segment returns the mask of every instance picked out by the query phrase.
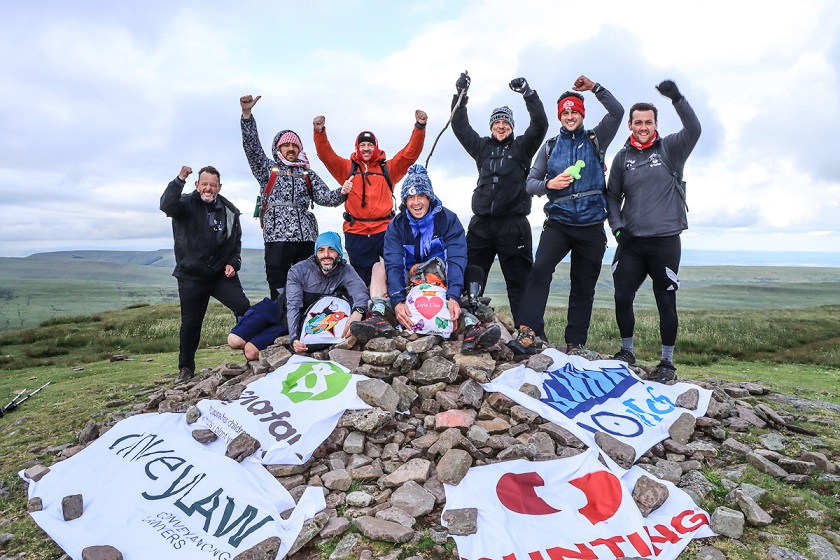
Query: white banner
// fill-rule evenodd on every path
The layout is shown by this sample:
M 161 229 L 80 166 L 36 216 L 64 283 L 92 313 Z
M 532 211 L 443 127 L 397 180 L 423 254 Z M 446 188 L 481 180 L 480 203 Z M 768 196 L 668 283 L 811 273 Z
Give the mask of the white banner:
M 541 462 L 518 460 L 471 468 L 464 479 L 456 486 L 445 484 L 446 504 L 444 511 L 469 508 L 477 508 L 477 533 L 465 536 L 453 535 L 461 560 L 563 560 L 568 559 L 597 560 L 627 557 L 654 557 L 660 560 L 675 560 L 691 539 L 715 536 L 709 527 L 709 514 L 697 507 L 685 492 L 666 482 L 671 494 L 664 504 L 645 519 L 631 496 L 637 477 L 651 476 L 636 466 L 621 480 L 601 465 L 594 449 L 573 457 Z
M 350 303 L 345 299 L 334 296 L 324 296 L 311 305 L 304 315 L 301 328 L 300 341 L 305 345 L 328 344 L 335 344 L 344 340 L 342 335 L 347 324 L 351 313 Z
M 711 391 L 686 383 L 677 383 L 671 386 L 641 380 L 622 362 L 614 360 L 589 361 L 579 356 L 569 356 L 552 348 L 542 353 L 554 359 L 553 366 L 546 372 L 536 372 L 524 366 L 505 371 L 491 382 L 481 386 L 487 391 L 501 392 L 516 402 L 548 420 L 569 430 L 589 447 L 597 447 L 594 436 L 598 432 L 603 432 L 633 447 L 636 451 L 634 461 L 655 444 L 669 437 L 669 426 L 686 411 L 696 418 L 702 416 L 708 408 Z M 699 391 L 699 403 L 694 411 L 675 406 L 676 398 L 690 388 Z M 541 398 L 537 400 L 519 391 L 524 382 L 540 388 Z M 604 454 L 611 468 L 618 473 L 625 470 Z
M 305 520 L 326 507 L 321 488 L 307 489 L 289 520 L 281 519 L 280 513 L 295 506 L 291 494 L 260 464 L 251 458 L 241 463 L 207 450 L 190 436 L 193 427 L 186 424 L 183 414 L 147 414 L 131 417 L 120 422 L 75 456 L 51 466 L 48 475 L 29 485 L 29 498 L 42 498 L 43 510 L 30 513 L 36 522 L 73 560 L 81 560 L 84 547 L 109 544 L 121 551 L 125 560 L 146 560 L 153 558 L 188 560 L 229 560 L 264 540 L 273 537 L 281 538 L 280 558 L 291 548 Z M 63 521 L 62 498 L 82 494 L 84 508 L 82 516 L 70 521 Z
M 202 414 L 197 424 L 210 429 L 220 437 L 216 442 L 208 444 L 208 448 L 224 453 L 229 442 L 243 431 L 260 442 L 262 448 L 256 454 L 263 464 L 299 465 L 305 463 L 322 442 L 328 437 L 345 411 L 371 408 L 357 396 L 356 383 L 369 378 L 359 375 L 351 375 L 347 369 L 335 362 L 314 360 L 308 357 L 295 355 L 283 366 L 263 378 L 251 383 L 238 399 L 229 401 L 202 400 L 196 405 Z

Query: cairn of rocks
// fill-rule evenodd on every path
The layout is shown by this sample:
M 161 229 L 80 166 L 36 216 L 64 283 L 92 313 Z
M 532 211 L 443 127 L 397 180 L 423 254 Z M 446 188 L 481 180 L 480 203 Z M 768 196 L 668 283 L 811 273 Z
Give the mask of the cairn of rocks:
M 443 483 L 458 484 L 470 467 L 515 459 L 540 461 L 573 456 L 586 450 L 584 444 L 567 430 L 542 418 L 499 393 L 485 393 L 481 385 L 521 362 L 538 371 L 545 371 L 553 361 L 542 355 L 515 358 L 503 342 L 483 353 L 461 354 L 459 341 L 445 341 L 435 336 L 403 336 L 362 341 L 352 338 L 312 357 L 331 360 L 371 379 L 358 384 L 358 395 L 373 408 L 345 413 L 333 432 L 305 465 L 266 467 L 297 501 L 308 486 L 322 487 L 328 508 L 306 523 L 288 558 L 319 558 L 313 544 L 339 538 L 330 560 L 372 557 L 371 540 L 395 544 L 386 558 L 398 559 L 402 547 L 428 536 L 435 544 L 430 553 L 441 559 L 450 554 L 444 547 L 450 534 L 467 535 L 476 532 L 476 510 L 447 511 L 447 528 L 438 524 L 445 499 Z M 769 394 L 768 388 L 752 383 L 731 384 L 709 381 L 697 384 L 714 392 L 706 414 L 697 419 L 687 413 L 670 429 L 670 438 L 654 446 L 635 464 L 684 490 L 699 504 L 713 493 L 727 492 L 724 503 L 710 512 L 713 531 L 738 543 L 746 535 L 763 539 L 769 558 L 808 558 L 789 548 L 774 530 L 774 504 L 767 502 L 767 490 L 743 481 L 751 468 L 784 484 L 799 486 L 811 481 L 840 482 L 839 454 L 801 424 L 808 422 L 834 426 L 840 406 Z M 203 399 L 237 399 L 247 385 L 286 363 L 292 355 L 282 338 L 261 353 L 259 360 L 244 364 L 226 364 L 202 373 L 186 385 L 137 393 L 147 401 L 133 406 L 126 414 L 149 412 L 183 412 L 190 424 L 199 418 L 195 403 Z M 653 511 L 667 499 L 667 487 L 643 476 L 632 495 L 644 516 Z M 826 531 L 807 535 L 813 558 L 839 558 L 840 533 Z M 70 457 L 109 428 L 91 421 L 79 432 L 77 445 L 56 450 L 60 458 Z M 256 450 L 255 441 L 244 434 L 230 445 L 228 455 L 240 460 Z M 628 461 L 619 441 L 602 438 L 598 445 L 620 464 Z M 715 538 L 701 545 L 697 558 L 725 559 Z M 271 558 L 272 543 L 265 542 L 241 558 Z M 681 394 L 679 405 L 696 409 L 697 390 Z M 588 350 L 574 350 L 588 360 L 609 359 Z M 645 380 L 656 366 L 631 366 Z M 207 430 L 196 430 L 193 437 L 204 442 L 216 436 Z M 43 466 L 34 466 L 26 474 L 34 479 L 45 474 Z M 776 411 L 773 402 L 795 409 L 795 413 Z M 520 390 L 538 397 L 537 387 L 525 385 Z M 514 329 L 509 319 L 492 317 L 505 325 L 508 333 Z M 117 557 L 107 549 L 95 558 Z M 812 511 L 813 518 L 825 517 L 826 512 Z M 712 481 L 704 472 L 715 472 Z

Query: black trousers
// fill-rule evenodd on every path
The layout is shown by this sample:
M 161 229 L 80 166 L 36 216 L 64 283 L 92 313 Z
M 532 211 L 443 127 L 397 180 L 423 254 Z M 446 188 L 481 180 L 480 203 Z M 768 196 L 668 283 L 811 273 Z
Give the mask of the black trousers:
M 637 237 L 617 248 L 612 264 L 615 292 L 615 314 L 621 337 L 628 338 L 634 335 L 635 321 L 633 305 L 637 291 L 647 276 L 651 277 L 660 320 L 660 331 L 661 343 L 666 346 L 675 346 L 678 328 L 678 318 L 676 304 L 676 292 L 679 287 L 678 273 L 681 256 L 681 243 L 679 235 L 664 237 Z
M 544 315 L 553 275 L 558 265 L 571 251 L 570 284 L 565 342 L 583 345 L 587 342 L 596 285 L 599 277 L 606 248 L 606 236 L 603 223 L 587 226 L 571 226 L 547 220 L 543 228 L 533 267 L 525 288 L 526 297 L 523 301 L 520 310 L 520 322 L 534 329 L 541 338 L 545 338 L 544 325 Z
M 266 276 L 270 292 L 270 299 L 276 299 L 279 289 L 285 288 L 289 270 L 293 265 L 313 255 L 315 249 L 313 240 L 304 242 L 269 242 L 265 243 L 264 255 Z
M 506 285 L 509 302 L 515 322 L 519 324 L 518 316 L 527 279 L 533 263 L 531 228 L 526 216 L 519 216 L 508 218 L 493 218 L 478 216 L 472 217 L 466 237 L 468 253 L 468 265 L 476 265 L 482 269 L 486 280 L 497 254 Z
M 231 310 L 237 318 L 243 316 L 250 306 L 250 302 L 245 295 L 240 283 L 238 275 L 228 279 L 222 271 L 218 276 L 208 279 L 178 278 L 178 286 L 181 314 L 179 364 L 179 369 L 186 367 L 195 372 L 195 354 L 199 344 L 204 317 L 211 297 L 216 299 Z

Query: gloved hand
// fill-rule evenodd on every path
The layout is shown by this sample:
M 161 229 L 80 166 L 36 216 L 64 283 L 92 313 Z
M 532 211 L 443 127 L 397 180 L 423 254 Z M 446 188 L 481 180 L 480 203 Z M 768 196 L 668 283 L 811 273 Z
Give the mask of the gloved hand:
M 471 81 L 470 77 L 466 72 L 462 72 L 455 85 L 458 92 L 462 90 L 467 91 L 470 85 Z
M 627 246 L 635 237 L 625 228 L 619 228 L 615 231 L 614 235 L 617 242 L 621 246 Z
M 662 95 L 669 98 L 674 103 L 675 103 L 683 99 L 682 95 L 679 91 L 675 83 L 671 80 L 665 80 L 655 87 Z
M 526 95 L 532 91 L 527 82 L 525 78 L 521 77 L 512 80 L 509 84 L 509 86 L 514 92 L 521 93 L 523 96 Z

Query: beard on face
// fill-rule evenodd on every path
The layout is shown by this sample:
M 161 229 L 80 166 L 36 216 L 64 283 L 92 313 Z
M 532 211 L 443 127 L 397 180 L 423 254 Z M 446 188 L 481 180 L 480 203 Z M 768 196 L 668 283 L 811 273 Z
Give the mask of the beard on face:
M 335 268 L 335 260 L 333 259 L 319 259 L 319 265 L 321 269 L 325 272 L 328 272 Z M 327 265 L 325 265 L 324 260 L 328 260 L 331 262 Z

